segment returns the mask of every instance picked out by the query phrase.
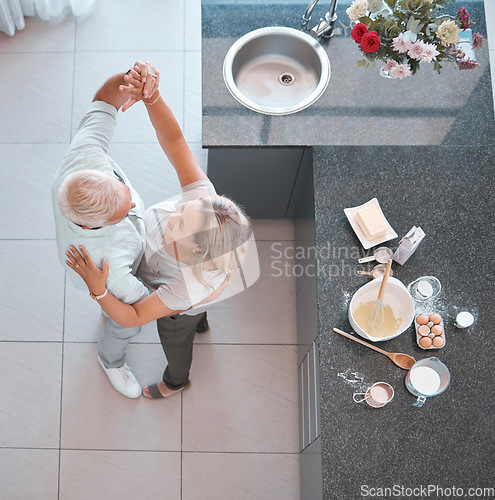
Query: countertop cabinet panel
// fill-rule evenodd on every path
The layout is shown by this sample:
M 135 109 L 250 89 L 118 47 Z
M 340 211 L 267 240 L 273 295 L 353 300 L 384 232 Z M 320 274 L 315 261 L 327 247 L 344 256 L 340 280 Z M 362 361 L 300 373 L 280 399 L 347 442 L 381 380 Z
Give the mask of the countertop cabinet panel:
M 214 148 L 208 151 L 208 175 L 215 186 L 218 193 L 228 196 L 245 208 L 247 214 L 253 218 L 288 218 L 289 207 L 294 185 L 303 155 L 304 148 Z

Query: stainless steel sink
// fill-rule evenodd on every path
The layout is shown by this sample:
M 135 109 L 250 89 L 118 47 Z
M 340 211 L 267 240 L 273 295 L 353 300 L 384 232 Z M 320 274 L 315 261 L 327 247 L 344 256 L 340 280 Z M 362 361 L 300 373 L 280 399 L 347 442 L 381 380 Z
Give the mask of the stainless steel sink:
M 331 71 L 329 59 L 323 47 L 311 36 L 301 31 L 285 27 L 267 27 L 252 31 L 235 42 L 229 50 L 224 61 L 223 72 L 226 85 L 233 96 L 242 104 L 252 110 L 269 115 L 285 115 L 297 112 L 311 105 L 323 94 L 329 82 Z

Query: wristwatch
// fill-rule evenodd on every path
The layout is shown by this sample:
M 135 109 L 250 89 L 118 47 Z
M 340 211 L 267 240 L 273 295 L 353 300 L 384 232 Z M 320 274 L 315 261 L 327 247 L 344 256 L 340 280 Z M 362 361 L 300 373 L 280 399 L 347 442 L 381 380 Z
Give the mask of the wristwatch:
M 105 291 L 103 294 L 99 295 L 94 295 L 91 291 L 89 294 L 91 298 L 97 301 L 98 301 L 103 298 L 107 295 L 108 291 L 106 288 Z

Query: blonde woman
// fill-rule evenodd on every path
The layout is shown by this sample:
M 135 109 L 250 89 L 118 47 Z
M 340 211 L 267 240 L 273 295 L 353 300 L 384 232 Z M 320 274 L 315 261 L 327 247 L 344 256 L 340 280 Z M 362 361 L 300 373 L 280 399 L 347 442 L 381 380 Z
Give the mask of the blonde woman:
M 182 188 L 182 195 L 150 207 L 145 213 L 146 247 L 137 275 L 150 288 L 149 296 L 131 305 L 123 303 L 107 291 L 106 285 L 109 269 L 107 261 L 103 258 L 101 270 L 96 267 L 84 247 L 69 247 L 66 264 L 83 278 L 92 296 L 115 322 L 124 327 L 138 326 L 156 320 L 161 343 L 168 362 L 162 380 L 143 389 L 143 396 L 153 399 L 168 397 L 184 389 L 189 382 L 189 376 L 195 332 L 208 329 L 205 304 L 219 298 L 240 268 L 251 232 L 249 220 L 238 206 L 228 198 L 217 195 L 213 186 L 192 155 L 174 115 L 157 90 L 147 98 L 143 98 L 139 72 L 133 69 L 128 76 L 128 83 L 134 87 L 121 89 L 133 96 L 135 100 L 143 100 L 160 144 L 176 171 Z

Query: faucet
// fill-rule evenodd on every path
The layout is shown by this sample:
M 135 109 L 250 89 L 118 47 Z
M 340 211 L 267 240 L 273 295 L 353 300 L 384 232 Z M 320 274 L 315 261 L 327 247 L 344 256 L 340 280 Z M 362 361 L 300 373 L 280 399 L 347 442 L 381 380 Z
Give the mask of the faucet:
M 309 31 L 314 38 L 324 37 L 322 38 L 332 38 L 334 26 L 337 16 L 335 12 L 336 8 L 337 0 L 331 0 L 330 10 L 325 15 L 324 20 L 322 17 L 316 26 Z M 308 24 L 311 18 L 313 11 L 319 0 L 311 0 L 307 8 L 305 14 L 302 16 L 301 31 L 308 31 Z

